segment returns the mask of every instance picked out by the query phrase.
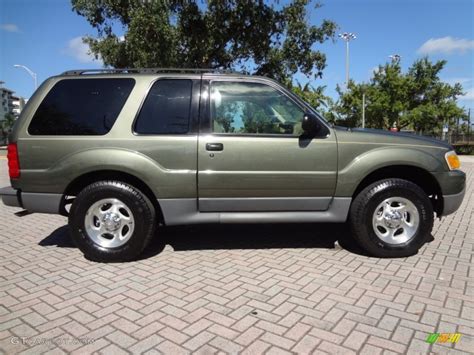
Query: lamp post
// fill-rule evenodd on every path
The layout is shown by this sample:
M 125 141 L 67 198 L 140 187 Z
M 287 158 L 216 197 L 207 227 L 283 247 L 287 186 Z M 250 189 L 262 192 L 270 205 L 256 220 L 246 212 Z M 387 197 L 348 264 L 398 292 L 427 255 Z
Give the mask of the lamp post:
M 362 95 L 362 128 L 365 128 L 365 100 L 366 98 L 365 89 Z
M 33 78 L 34 82 L 35 91 L 37 88 L 37 74 L 27 67 L 23 65 L 15 64 L 14 67 L 17 68 L 21 68 L 27 71 L 29 75 Z
M 470 144 L 471 138 L 470 140 L 471 132 L 471 110 L 469 107 L 468 114 L 468 145 L 470 149 Z
M 355 34 L 353 33 L 348 32 L 344 32 L 344 33 L 338 35 L 340 38 L 346 42 L 346 89 L 347 89 L 349 81 L 349 43 L 351 40 L 355 40 L 357 38 Z
M 389 58 L 391 59 L 392 63 L 396 64 L 399 63 L 402 57 L 401 56 L 397 54 L 392 54 L 394 55 L 390 55 Z

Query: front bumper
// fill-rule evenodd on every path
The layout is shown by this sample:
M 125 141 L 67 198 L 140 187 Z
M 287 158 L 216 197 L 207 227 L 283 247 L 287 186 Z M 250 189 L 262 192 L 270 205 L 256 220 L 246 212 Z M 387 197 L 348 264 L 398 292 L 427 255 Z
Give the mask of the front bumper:
M 446 216 L 453 213 L 458 210 L 458 209 L 462 203 L 465 193 L 465 187 L 461 192 L 457 194 L 447 195 L 443 195 L 443 209 L 442 216 Z
M 466 183 L 466 175 L 464 171 L 458 170 L 452 170 L 454 171 L 449 171 L 432 173 L 436 179 L 441 189 L 442 195 L 453 195 L 461 193 L 465 189 Z
M 433 173 L 433 175 L 436 179 L 441 189 L 441 193 L 443 198 L 443 207 L 442 211 L 441 216 L 446 216 L 455 212 L 460 206 L 463 200 L 465 194 L 466 186 L 466 175 L 463 171 L 459 170 L 450 171 Z
M 29 212 L 59 214 L 61 209 L 61 203 L 63 199 L 61 194 L 39 193 L 29 193 L 20 191 L 9 186 L 0 189 L 0 197 L 6 206 L 23 208 Z

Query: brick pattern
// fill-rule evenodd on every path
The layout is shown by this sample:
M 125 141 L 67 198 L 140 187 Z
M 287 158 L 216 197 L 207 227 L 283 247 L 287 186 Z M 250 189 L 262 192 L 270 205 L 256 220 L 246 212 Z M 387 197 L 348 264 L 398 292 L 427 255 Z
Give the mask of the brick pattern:
M 169 228 L 161 232 L 145 258 L 137 262 L 118 264 L 100 264 L 87 261 L 70 242 L 64 217 L 35 214 L 19 218 L 12 214 L 17 210 L 0 205 L 0 353 L 38 354 L 43 352 L 84 354 L 95 352 L 115 354 L 126 353 L 202 354 L 225 353 L 259 354 L 318 353 L 445 353 L 449 351 L 454 354 L 468 353 L 474 349 L 474 312 L 472 271 L 474 226 L 474 164 L 464 164 L 469 177 L 467 194 L 461 209 L 455 214 L 435 223 L 432 242 L 425 245 L 415 257 L 397 259 L 367 258 L 347 242 L 347 227 L 328 225 L 214 226 Z M 429 332 L 458 332 L 463 335 L 458 344 L 427 344 L 425 340 Z M 0 186 L 8 185 L 5 160 L 0 160 Z M 93 339 L 90 343 L 73 342 L 66 339 Z M 55 343 L 43 339 L 55 339 Z

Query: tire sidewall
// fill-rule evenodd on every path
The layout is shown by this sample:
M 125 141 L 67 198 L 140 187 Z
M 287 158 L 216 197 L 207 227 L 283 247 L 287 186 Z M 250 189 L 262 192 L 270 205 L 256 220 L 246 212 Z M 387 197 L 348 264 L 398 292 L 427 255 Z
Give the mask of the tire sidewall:
M 148 206 L 144 206 L 134 194 L 128 185 L 124 188 L 111 184 L 93 185 L 81 192 L 76 199 L 71 207 L 69 218 L 69 223 L 74 241 L 87 257 L 94 260 L 99 259 L 102 261 L 120 261 L 129 259 L 129 256 L 137 256 L 142 250 L 147 236 L 149 232 L 149 226 L 147 226 L 149 219 L 147 217 L 150 213 Z M 118 199 L 126 205 L 132 213 L 135 222 L 134 231 L 126 243 L 118 247 L 112 248 L 105 248 L 96 243 L 88 236 L 85 226 L 85 217 L 88 210 L 95 202 L 109 198 L 114 198 Z
M 433 224 L 433 211 L 431 203 L 427 195 L 416 185 L 408 181 L 399 179 L 389 179 L 376 182 L 365 189 L 356 197 L 351 215 L 351 225 L 357 239 L 363 248 L 373 255 L 380 257 L 403 257 L 416 254 L 419 249 L 427 240 L 431 232 Z M 390 197 L 402 197 L 411 201 L 415 206 L 419 215 L 419 226 L 414 236 L 409 240 L 403 243 L 397 244 L 390 244 L 385 242 L 377 236 L 374 230 L 372 221 L 374 212 L 381 202 Z
M 418 248 L 425 240 L 425 235 L 430 232 L 426 230 L 428 226 L 427 219 L 426 217 L 428 212 L 424 202 L 420 197 L 420 196 L 411 190 L 391 187 L 393 188 L 388 188 L 373 195 L 373 197 L 367 205 L 365 220 L 365 224 L 368 228 L 368 234 L 371 242 L 386 250 L 397 250 L 409 248 L 412 246 Z M 419 215 L 419 226 L 414 236 L 404 243 L 396 244 L 390 244 L 385 242 L 378 237 L 374 230 L 372 221 L 375 210 L 381 202 L 390 197 L 402 197 L 408 199 L 415 205 Z

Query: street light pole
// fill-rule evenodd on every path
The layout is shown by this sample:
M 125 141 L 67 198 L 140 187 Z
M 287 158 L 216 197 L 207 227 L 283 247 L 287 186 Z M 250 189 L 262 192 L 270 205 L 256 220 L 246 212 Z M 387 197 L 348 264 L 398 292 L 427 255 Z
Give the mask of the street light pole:
M 470 149 L 470 141 L 471 139 L 470 140 L 471 131 L 470 133 L 471 129 L 471 110 L 469 107 L 468 114 L 468 144 Z
M 346 89 L 347 89 L 349 82 L 349 43 L 351 40 L 355 40 L 357 38 L 355 34 L 353 33 L 347 32 L 343 32 L 345 33 L 339 34 L 339 37 L 346 42 Z
M 35 91 L 37 88 L 37 74 L 27 67 L 23 65 L 15 64 L 14 67 L 17 68 L 21 68 L 27 71 L 29 75 L 33 78 L 34 82 Z
M 364 91 L 362 97 L 362 128 L 365 128 L 365 100 L 366 96 Z
M 349 40 L 346 40 L 346 74 L 345 78 L 346 86 L 347 88 L 349 81 L 349 47 Z
M 393 61 L 391 62 L 395 64 L 399 63 L 402 57 L 398 54 L 392 54 L 394 55 L 390 55 L 389 58 Z

